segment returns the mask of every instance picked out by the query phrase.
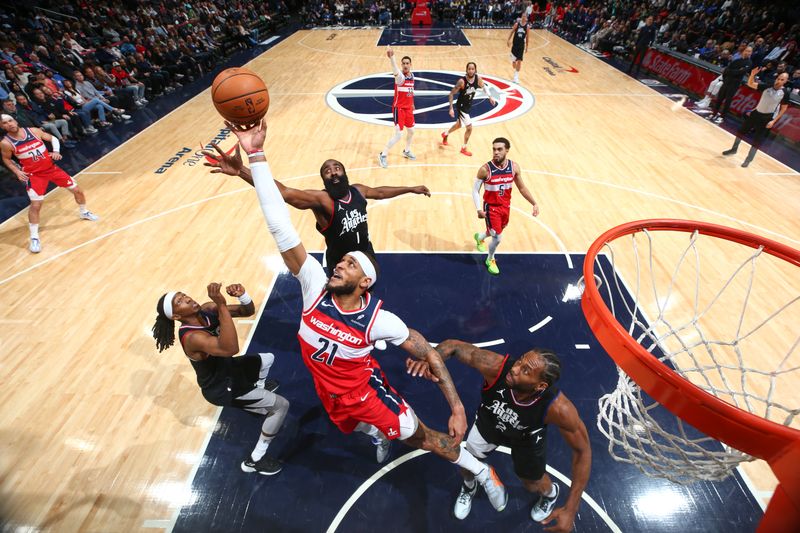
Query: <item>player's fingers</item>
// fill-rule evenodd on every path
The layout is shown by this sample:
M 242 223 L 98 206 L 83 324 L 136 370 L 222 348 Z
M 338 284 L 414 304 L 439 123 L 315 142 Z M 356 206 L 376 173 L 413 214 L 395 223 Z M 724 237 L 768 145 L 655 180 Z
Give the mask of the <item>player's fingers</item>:
M 212 143 L 213 148 L 217 151 L 220 156 L 224 158 L 226 154 L 225 155 L 224 151 L 220 148 L 218 143 L 214 142 L 215 143 Z

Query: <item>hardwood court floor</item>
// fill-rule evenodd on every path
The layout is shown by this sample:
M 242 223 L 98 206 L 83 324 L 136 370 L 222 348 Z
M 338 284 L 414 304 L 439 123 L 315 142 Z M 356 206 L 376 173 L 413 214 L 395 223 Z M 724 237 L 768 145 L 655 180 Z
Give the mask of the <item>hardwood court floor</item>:
M 154 172 L 186 147 L 194 149 L 218 135 L 222 126 L 205 91 L 77 176 L 92 209 L 103 218 L 94 224 L 78 219 L 71 195 L 61 190 L 48 195 L 41 215 L 42 254 L 28 254 L 26 212 L 0 225 L 0 342 L 2 357 L 0 432 L 0 515 L 9 524 L 56 531 L 133 531 L 166 526 L 188 497 L 183 490 L 200 456 L 217 412 L 199 394 L 192 371 L 178 347 L 158 355 L 150 334 L 157 298 L 167 290 L 184 290 L 203 302 L 207 282 L 243 283 L 258 304 L 263 302 L 280 261 L 251 188 L 239 180 L 209 174 L 187 153 L 162 173 Z M 338 158 L 347 166 L 351 181 L 374 185 L 428 184 L 434 196 L 402 196 L 371 211 L 370 226 L 376 250 L 470 251 L 472 233 L 480 228 L 469 192 L 477 167 L 491 157 L 491 140 L 500 134 L 512 140 L 511 158 L 521 163 L 527 184 L 542 207 L 536 220 L 519 194 L 514 195 L 516 211 L 502 243 L 501 251 L 584 251 L 603 230 L 633 219 L 664 217 L 700 219 L 759 233 L 796 247 L 800 246 L 800 176 L 761 153 L 747 170 L 719 154 L 733 142 L 729 134 L 684 110 L 671 111 L 672 102 L 547 32 L 534 32 L 520 80 L 536 97 L 535 107 L 517 120 L 476 128 L 470 142 L 473 158 L 458 154 L 459 131 L 447 148 L 439 146 L 439 131 L 418 129 L 414 142 L 416 163 L 400 159 L 400 145 L 393 148 L 388 171 L 376 166 L 376 155 L 391 135 L 390 128 L 354 121 L 328 109 L 324 96 L 332 86 L 355 77 L 389 71 L 384 49 L 375 47 L 379 30 L 300 31 L 247 65 L 265 78 L 271 94 L 267 151 L 274 175 L 295 188 L 319 188 L 318 166 L 325 158 Z M 415 70 L 461 70 L 468 60 L 477 60 L 480 72 L 510 79 L 506 30 L 470 30 L 471 47 L 405 47 L 397 52 L 413 56 Z M 323 247 L 311 214 L 292 210 L 292 218 L 309 250 Z M 579 71 L 547 75 L 542 55 Z M 769 477 L 761 469 L 752 474 L 760 488 L 769 489 Z M 243 346 L 252 323 L 239 320 L 238 329 Z M 798 278 L 785 281 L 797 295 Z

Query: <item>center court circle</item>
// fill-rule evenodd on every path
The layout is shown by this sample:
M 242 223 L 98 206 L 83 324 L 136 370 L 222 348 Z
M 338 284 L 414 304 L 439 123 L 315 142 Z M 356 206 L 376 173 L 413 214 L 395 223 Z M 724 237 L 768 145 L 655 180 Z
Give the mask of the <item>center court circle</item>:
M 391 73 L 379 73 L 352 79 L 336 85 L 326 95 L 326 102 L 331 109 L 351 119 L 378 125 L 394 125 L 391 106 L 394 92 L 394 79 Z M 455 120 L 448 115 L 448 93 L 465 72 L 425 70 L 414 72 L 415 82 L 414 94 L 416 127 L 426 129 L 439 129 L 450 126 Z M 492 106 L 483 92 L 479 90 L 475 96 L 470 114 L 474 125 L 487 125 L 514 119 L 528 112 L 535 105 L 535 97 L 530 91 L 512 81 L 478 72 L 498 105 Z

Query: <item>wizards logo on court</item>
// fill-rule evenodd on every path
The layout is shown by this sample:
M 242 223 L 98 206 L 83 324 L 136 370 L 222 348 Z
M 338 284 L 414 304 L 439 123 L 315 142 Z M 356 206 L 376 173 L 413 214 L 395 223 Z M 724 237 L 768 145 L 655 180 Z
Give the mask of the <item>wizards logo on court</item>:
M 353 119 L 378 125 L 393 125 L 393 119 L 391 107 L 394 91 L 394 78 L 389 72 L 365 76 L 344 82 L 331 89 L 326 96 L 326 102 L 336 112 Z M 448 127 L 455 121 L 448 114 L 449 107 L 448 94 L 464 72 L 452 71 L 414 71 L 415 85 L 414 91 L 416 128 L 437 129 Z M 492 107 L 486 94 L 480 90 L 476 93 L 469 113 L 475 125 L 492 124 L 517 118 L 531 109 L 535 103 L 534 95 L 519 85 L 507 80 L 479 73 L 492 96 L 496 101 L 496 105 Z

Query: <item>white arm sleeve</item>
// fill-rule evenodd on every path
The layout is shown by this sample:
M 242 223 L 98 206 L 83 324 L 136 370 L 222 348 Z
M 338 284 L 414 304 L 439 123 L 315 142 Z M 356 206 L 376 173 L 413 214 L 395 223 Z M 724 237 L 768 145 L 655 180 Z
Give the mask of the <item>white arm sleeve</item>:
M 315 259 L 312 255 L 308 254 L 306 260 L 295 277 L 300 281 L 303 298 L 303 311 L 306 311 L 311 304 L 317 299 L 327 282 L 327 277 L 323 268 L 317 259 Z
M 395 78 L 395 82 L 399 85 L 402 84 L 405 78 L 402 72 L 399 68 L 397 64 L 394 56 L 390 57 L 392 69 L 393 74 Z
M 275 240 L 280 252 L 285 252 L 301 244 L 300 238 L 291 222 L 288 209 L 273 179 L 268 162 L 257 162 L 250 165 L 253 181 L 268 228 Z
M 480 190 L 483 182 L 480 178 L 475 178 L 472 193 L 473 199 L 475 206 L 476 210 L 482 210 L 483 205 L 480 196 Z
M 393 345 L 398 346 L 407 340 L 410 334 L 408 328 L 401 319 L 391 312 L 381 309 L 380 308 L 371 329 L 369 341 L 374 342 L 378 340 L 390 341 Z
M 51 135 L 51 139 L 52 151 L 55 153 L 60 153 L 60 143 L 58 139 L 58 138 L 53 135 Z

